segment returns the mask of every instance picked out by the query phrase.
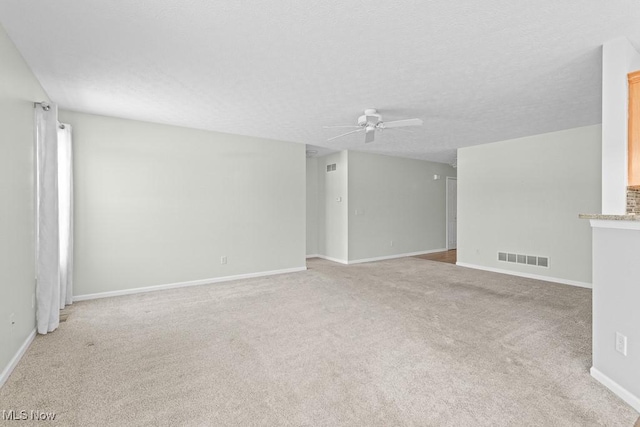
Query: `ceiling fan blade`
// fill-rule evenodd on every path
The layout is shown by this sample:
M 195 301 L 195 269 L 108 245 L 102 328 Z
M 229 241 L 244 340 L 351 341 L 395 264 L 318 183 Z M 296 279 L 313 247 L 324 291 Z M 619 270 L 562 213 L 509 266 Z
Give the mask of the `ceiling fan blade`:
M 340 125 L 338 126 L 324 126 L 322 127 L 326 129 L 333 128 L 357 128 L 361 126 L 353 125 Z
M 336 139 L 353 133 L 360 132 L 364 130 L 364 128 L 359 128 L 359 129 L 348 132 L 334 137 L 328 139 L 327 141 L 331 141 Z
M 370 130 L 372 131 L 367 131 L 365 135 L 365 143 L 369 143 L 374 141 L 375 137 L 375 130 Z
M 423 120 L 421 119 L 416 118 L 414 119 L 407 119 L 388 122 L 383 122 L 382 126 L 380 127 L 387 128 L 392 128 L 408 126 L 418 126 L 423 125 Z

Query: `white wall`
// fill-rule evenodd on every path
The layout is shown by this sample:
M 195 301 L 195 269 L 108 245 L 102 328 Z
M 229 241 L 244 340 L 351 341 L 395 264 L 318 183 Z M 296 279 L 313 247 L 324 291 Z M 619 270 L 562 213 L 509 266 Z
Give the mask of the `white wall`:
M 305 267 L 305 145 L 282 142 L 62 111 L 59 120 L 72 124 L 74 130 L 75 214 L 76 249 L 74 294 L 82 295 L 285 269 Z M 220 265 L 221 256 L 227 256 L 228 264 Z
M 318 158 L 307 158 L 306 163 L 306 255 L 318 255 Z
M 346 263 L 348 259 L 348 151 L 344 151 L 318 158 L 318 253 L 331 259 Z M 326 165 L 336 163 L 336 171 L 326 172 Z
M 640 56 L 626 38 L 618 38 L 605 43 L 603 47 L 602 124 L 602 202 L 601 211 L 605 214 L 626 214 L 626 190 L 628 178 L 627 151 L 628 141 L 627 137 L 628 93 L 627 73 L 640 69 Z
M 640 251 L 640 231 L 637 223 L 622 221 L 593 221 L 593 360 L 592 375 L 640 412 L 640 319 L 637 303 L 640 299 L 639 274 L 637 255 Z M 640 69 L 640 55 L 626 38 L 618 38 L 605 43 L 603 47 L 602 154 L 602 214 L 626 214 L 626 191 L 628 172 L 628 121 L 628 88 L 627 73 Z M 615 350 L 615 337 L 616 331 L 626 335 L 628 340 L 628 355 L 624 356 Z M 629 229 L 617 229 L 625 226 Z
M 365 259 L 436 250 L 446 250 L 446 205 L 446 176 L 456 177 L 455 169 L 445 164 L 359 152 L 350 151 L 348 159 L 348 184 L 349 204 L 348 208 L 349 262 Z M 441 179 L 433 180 L 434 173 L 440 175 Z
M 0 27 L 0 126 L 2 130 L 2 138 L 0 142 L 0 361 L 0 386 L 6 377 L 8 365 L 35 328 L 35 311 L 32 305 L 32 298 L 35 291 L 35 271 L 34 152 L 34 101 L 48 101 L 47 96 L 2 27 Z M 10 325 L 10 316 L 13 312 L 15 323 Z
M 578 219 L 578 214 L 597 212 L 601 204 L 601 126 L 596 125 L 460 149 L 458 155 L 458 263 L 553 278 L 584 285 L 591 284 L 591 231 L 587 221 Z M 497 260 L 497 251 L 549 257 L 549 268 L 503 262 Z
M 640 311 L 637 306 L 640 299 L 640 286 L 638 282 L 640 275 L 640 265 L 637 258 L 640 253 L 640 223 L 627 221 L 594 221 L 593 232 L 594 283 L 593 294 L 593 364 L 592 375 L 619 395 L 640 412 Z M 617 332 L 627 337 L 627 356 L 616 351 L 615 346 Z M 620 230 L 616 227 L 628 227 Z

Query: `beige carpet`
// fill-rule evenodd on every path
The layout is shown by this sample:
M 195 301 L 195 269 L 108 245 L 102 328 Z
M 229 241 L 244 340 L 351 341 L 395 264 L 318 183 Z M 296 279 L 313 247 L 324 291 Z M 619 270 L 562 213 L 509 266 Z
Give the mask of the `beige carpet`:
M 346 267 L 321 260 L 311 260 L 307 272 L 76 303 L 72 306 L 68 320 L 53 334 L 38 337 L 0 393 L 0 409 L 53 411 L 57 425 L 201 425 L 388 426 L 411 425 L 454 426 L 588 426 L 592 425 L 633 426 L 639 414 L 589 376 L 591 339 L 591 290 L 472 270 L 436 262 L 408 258 Z

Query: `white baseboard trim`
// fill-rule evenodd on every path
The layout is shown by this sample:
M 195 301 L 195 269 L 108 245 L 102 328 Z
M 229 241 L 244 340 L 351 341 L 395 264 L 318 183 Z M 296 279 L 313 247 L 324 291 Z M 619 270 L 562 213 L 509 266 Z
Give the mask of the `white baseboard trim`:
M 435 249 L 431 250 L 414 252 L 385 256 L 370 258 L 363 259 L 353 260 L 348 261 L 348 264 L 356 264 L 370 262 L 378 261 L 408 257 L 427 254 L 441 252 L 445 252 L 448 250 L 444 248 Z
M 330 261 L 335 262 L 346 265 L 350 263 L 348 261 L 336 258 L 330 257 L 324 255 L 316 254 L 318 255 L 314 255 L 314 257 Z
M 590 372 L 591 376 L 610 390 L 628 404 L 632 407 L 638 412 L 640 412 L 640 398 L 634 395 L 624 388 L 607 376 L 594 367 L 591 367 Z
M 590 283 L 546 276 L 514 271 L 495 268 L 482 266 L 460 262 L 457 262 L 456 265 L 463 267 L 487 271 L 504 274 L 527 278 L 562 284 L 592 289 L 592 284 Z
M 261 277 L 282 274 L 304 271 L 307 270 L 306 266 L 286 269 L 252 273 L 206 279 L 152 286 L 105 292 L 91 294 L 79 295 L 73 297 L 73 302 L 102 298 L 127 295 L 148 292 L 194 286 L 203 285 L 236 280 Z
M 438 249 L 406 253 L 384 256 L 364 259 L 350 260 L 349 261 L 318 254 L 311 255 L 307 255 L 307 258 L 319 258 L 338 263 L 348 265 L 371 262 L 378 261 L 408 257 L 427 254 L 439 252 L 444 252 L 448 249 L 440 248 Z
M 36 335 L 36 329 L 33 329 L 16 353 L 9 363 L 5 368 L 0 375 L 0 389 L 3 386 L 23 356 L 26 352 L 33 341 Z

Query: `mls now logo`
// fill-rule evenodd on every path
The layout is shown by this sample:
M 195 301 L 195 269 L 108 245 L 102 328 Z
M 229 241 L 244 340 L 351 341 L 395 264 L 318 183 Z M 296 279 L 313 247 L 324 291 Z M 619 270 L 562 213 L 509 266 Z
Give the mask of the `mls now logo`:
M 23 421 L 27 420 L 38 421 L 51 421 L 55 420 L 56 414 L 52 412 L 46 412 L 35 410 L 2 410 L 0 419 L 4 421 Z

